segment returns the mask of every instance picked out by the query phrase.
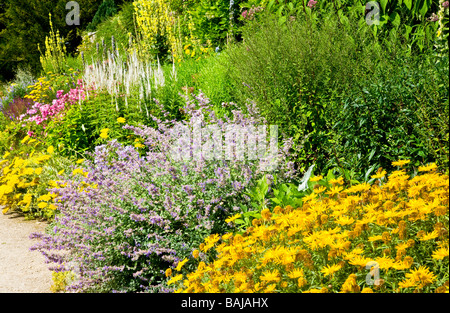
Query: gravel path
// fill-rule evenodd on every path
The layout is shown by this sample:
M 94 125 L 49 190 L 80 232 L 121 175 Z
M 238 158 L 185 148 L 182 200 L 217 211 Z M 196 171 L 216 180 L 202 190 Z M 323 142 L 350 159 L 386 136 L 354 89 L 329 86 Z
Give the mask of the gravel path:
M 18 215 L 13 213 L 2 214 L 0 211 L 0 293 L 45 293 L 50 292 L 51 280 L 51 273 L 44 262 L 44 258 L 38 251 L 30 251 L 29 248 L 34 244 L 34 240 L 29 239 L 29 235 L 33 232 L 44 232 L 46 226 L 46 222 L 39 222 L 35 220 L 29 221 Z

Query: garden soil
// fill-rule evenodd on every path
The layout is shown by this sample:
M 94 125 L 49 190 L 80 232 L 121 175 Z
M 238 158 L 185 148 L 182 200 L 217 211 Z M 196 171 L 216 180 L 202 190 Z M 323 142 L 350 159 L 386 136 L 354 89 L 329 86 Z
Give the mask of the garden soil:
M 0 293 L 48 293 L 52 284 L 51 276 L 51 272 L 44 261 L 44 257 L 39 251 L 30 251 L 29 248 L 37 241 L 29 239 L 29 235 L 34 232 L 44 232 L 47 225 L 45 222 L 41 222 L 34 220 L 28 221 L 18 214 L 12 213 L 2 214 L 0 211 Z

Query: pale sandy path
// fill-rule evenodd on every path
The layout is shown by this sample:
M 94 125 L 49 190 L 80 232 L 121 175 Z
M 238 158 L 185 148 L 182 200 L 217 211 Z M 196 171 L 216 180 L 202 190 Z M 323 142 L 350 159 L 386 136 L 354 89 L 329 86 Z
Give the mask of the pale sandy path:
M 29 235 L 33 232 L 44 232 L 46 226 L 46 222 L 28 221 L 14 213 L 5 215 L 0 212 L 0 293 L 43 293 L 50 292 L 51 280 L 51 273 L 44 262 L 44 257 L 37 251 L 30 251 L 29 248 L 37 241 L 29 239 Z

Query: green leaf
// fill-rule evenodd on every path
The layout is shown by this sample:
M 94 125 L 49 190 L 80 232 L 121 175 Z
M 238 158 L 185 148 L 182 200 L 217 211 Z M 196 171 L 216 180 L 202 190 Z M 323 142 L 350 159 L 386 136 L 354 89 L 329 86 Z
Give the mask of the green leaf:
M 386 8 L 388 1 L 389 0 L 380 0 L 380 5 L 383 11 L 384 14 L 386 9 Z
M 400 15 L 396 12 L 395 12 L 390 15 L 390 20 L 394 26 L 395 25 L 397 28 L 400 25 L 401 21 Z
M 406 6 L 408 9 L 409 10 L 411 10 L 412 4 L 412 0 L 404 0 L 404 2 Z

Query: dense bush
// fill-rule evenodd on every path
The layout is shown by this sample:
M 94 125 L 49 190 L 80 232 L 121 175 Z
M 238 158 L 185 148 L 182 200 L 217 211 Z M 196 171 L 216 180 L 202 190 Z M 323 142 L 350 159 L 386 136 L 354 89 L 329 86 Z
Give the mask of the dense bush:
M 392 161 L 399 157 L 410 156 L 416 165 L 436 160 L 441 168 L 448 164 L 448 98 L 448 56 L 434 56 L 432 51 L 418 55 L 411 51 L 405 42 L 406 37 L 394 32 L 389 33 L 389 41 L 378 40 L 372 36 L 369 27 L 350 17 L 341 21 L 331 15 L 324 14 L 320 24 L 309 18 L 290 21 L 280 25 L 276 18 L 260 16 L 260 21 L 243 29 L 243 43 L 231 47 L 226 51 L 229 57 L 233 96 L 239 102 L 245 99 L 252 99 L 270 123 L 280 125 L 281 129 L 294 139 L 297 149 L 297 161 L 300 168 L 306 168 L 312 164 L 326 171 L 331 168 L 360 169 L 360 175 L 371 166 L 379 165 L 389 169 Z M 425 136 L 430 130 L 434 139 Z
M 334 117 L 339 111 L 337 104 L 339 97 L 347 92 L 361 76 L 372 73 L 379 53 L 366 28 L 354 24 L 342 25 L 332 14 L 319 25 L 308 19 L 295 20 L 281 26 L 271 15 L 257 24 L 249 24 L 243 31 L 243 44 L 228 48 L 231 76 L 233 83 L 233 94 L 238 100 L 251 99 L 255 101 L 263 115 L 269 123 L 279 125 L 289 136 L 293 136 L 298 147 L 298 161 L 306 163 L 316 162 L 320 168 L 331 156 L 329 136 Z

